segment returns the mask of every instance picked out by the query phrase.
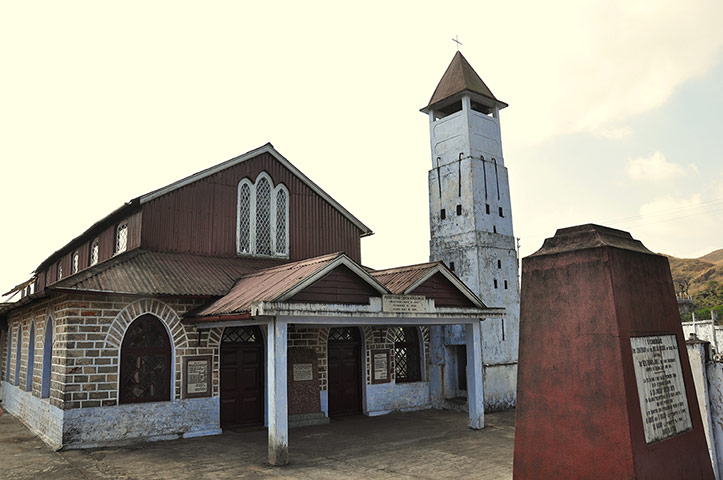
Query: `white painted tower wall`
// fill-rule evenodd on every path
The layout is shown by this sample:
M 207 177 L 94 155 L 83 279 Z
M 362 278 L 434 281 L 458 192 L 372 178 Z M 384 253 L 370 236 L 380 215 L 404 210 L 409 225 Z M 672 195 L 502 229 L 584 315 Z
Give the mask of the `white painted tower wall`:
M 429 111 L 432 159 L 432 168 L 429 172 L 430 231 L 430 261 L 444 261 L 489 307 L 504 307 L 506 311 L 505 319 L 485 319 L 481 326 L 485 408 L 491 410 L 511 407 L 515 404 L 519 330 L 519 294 L 518 259 L 512 221 L 508 174 L 503 160 L 498 107 L 490 106 L 490 115 L 472 109 L 472 100 L 468 94 L 461 97 L 462 109 L 444 117 L 437 111 Z M 456 390 L 456 354 L 452 345 L 464 345 L 464 330 L 460 327 L 444 327 L 445 361 L 444 396 L 448 398 L 464 396 L 465 392 Z

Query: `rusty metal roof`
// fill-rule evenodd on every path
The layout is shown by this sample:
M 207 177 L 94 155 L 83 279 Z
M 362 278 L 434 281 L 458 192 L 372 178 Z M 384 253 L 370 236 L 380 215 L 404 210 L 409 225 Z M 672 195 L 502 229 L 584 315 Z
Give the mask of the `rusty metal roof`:
M 280 301 L 286 296 L 290 296 L 310 281 L 315 281 L 316 274 L 325 273 L 324 270 L 332 268 L 337 264 L 343 263 L 348 266 L 356 266 L 357 274 L 369 277 L 366 272 L 343 253 L 335 253 L 269 268 L 245 275 L 232 287 L 228 294 L 193 312 L 190 316 L 201 317 L 227 315 L 250 311 L 252 302 L 265 301 Z M 380 284 L 378 290 L 386 291 Z
M 134 249 L 62 280 L 47 288 L 51 290 L 68 290 L 133 294 L 221 296 L 226 294 L 238 278 L 248 273 L 281 264 L 284 260 L 272 259 L 229 257 L 213 257 L 180 253 L 157 252 L 140 249 Z
M 492 100 L 504 108 L 507 104 L 497 99 L 481 78 L 475 71 L 462 54 L 458 51 L 455 55 L 452 60 L 435 90 L 427 106 L 420 110 L 426 112 L 435 105 L 457 94 L 464 92 L 472 92 Z
M 432 272 L 436 272 L 440 262 L 431 262 L 429 263 L 406 266 L 374 271 L 370 272 L 372 276 L 389 289 L 392 294 L 404 294 L 408 288 Z

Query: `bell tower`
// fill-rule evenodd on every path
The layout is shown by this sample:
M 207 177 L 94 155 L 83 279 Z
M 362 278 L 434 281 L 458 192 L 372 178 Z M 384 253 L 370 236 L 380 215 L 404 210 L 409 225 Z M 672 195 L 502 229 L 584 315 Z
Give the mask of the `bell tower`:
M 508 175 L 503 156 L 500 127 L 500 111 L 508 105 L 497 98 L 458 50 L 427 104 L 421 111 L 429 116 L 432 167 L 428 176 L 431 238 L 430 245 L 430 260 L 443 262 L 475 292 L 488 307 L 505 307 L 505 318 L 485 319 L 481 325 L 483 353 L 485 409 L 498 409 L 513 406 L 515 402 L 520 300 L 516 243 L 513 231 Z M 464 397 L 463 381 L 454 384 L 454 372 L 464 372 L 458 363 L 464 361 L 455 348 L 464 343 L 464 335 L 458 327 L 447 327 L 445 331 L 445 362 L 458 364 L 445 366 L 445 398 Z

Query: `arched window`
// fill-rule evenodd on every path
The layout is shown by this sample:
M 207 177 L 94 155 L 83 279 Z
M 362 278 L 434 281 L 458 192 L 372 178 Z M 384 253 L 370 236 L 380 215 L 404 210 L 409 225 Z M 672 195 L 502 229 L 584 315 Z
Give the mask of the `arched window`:
M 263 171 L 253 183 L 248 179 L 241 180 L 238 185 L 237 220 L 237 254 L 242 255 L 251 255 L 283 257 L 288 257 L 289 243 L 288 228 L 289 193 L 285 186 L 281 184 L 274 186 L 272 179 Z
M 135 403 L 165 401 L 170 400 L 171 366 L 171 347 L 168 334 L 163 324 L 154 315 L 146 314 L 134 320 L 128 328 L 124 337 L 121 347 L 119 403 Z
M 48 398 L 50 395 L 50 382 L 52 362 L 53 325 L 52 316 L 46 321 L 43 350 L 43 354 L 41 388 L 41 398 Z
M 127 249 L 128 229 L 128 222 L 124 221 L 119 224 L 116 229 L 116 233 L 115 248 L 114 253 L 119 253 L 123 252 Z
M 6 360 L 5 379 L 6 383 L 10 381 L 10 370 L 11 357 L 12 343 L 12 328 L 8 328 L 8 336 L 7 349 Z
M 412 382 L 421 380 L 420 354 L 419 339 L 416 328 L 412 327 L 397 327 L 395 331 L 394 344 L 395 374 L 396 382 Z
M 288 220 L 288 195 L 285 189 L 278 189 L 276 196 L 276 253 L 282 255 L 287 255 L 288 240 L 287 236 Z
M 16 351 L 15 372 L 14 385 L 19 387 L 20 383 L 20 364 L 21 360 L 22 340 L 22 324 L 18 324 L 17 344 Z
M 79 268 L 79 254 L 77 250 L 72 253 L 71 260 L 71 274 L 74 274 L 78 272 Z
M 91 266 L 97 264 L 99 259 L 99 239 L 95 238 L 92 242 L 89 251 L 89 260 L 88 265 Z
M 26 375 L 26 383 L 25 387 L 26 391 L 32 391 L 32 385 L 34 372 L 35 348 L 35 325 L 32 321 L 30 330 L 29 341 L 27 362 Z

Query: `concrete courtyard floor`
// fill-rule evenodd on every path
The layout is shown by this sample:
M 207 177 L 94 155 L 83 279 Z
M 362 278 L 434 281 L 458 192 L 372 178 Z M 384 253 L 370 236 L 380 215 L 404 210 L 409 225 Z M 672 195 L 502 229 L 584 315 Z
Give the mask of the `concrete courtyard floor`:
M 514 409 L 485 415 L 486 429 L 479 431 L 467 429 L 467 415 L 459 412 L 427 410 L 417 412 L 397 413 L 376 417 L 355 416 L 332 421 L 329 425 L 305 427 L 290 430 L 289 450 L 290 464 L 283 467 L 272 467 L 267 462 L 266 433 L 265 429 L 228 431 L 218 436 L 138 444 L 130 446 L 54 452 L 14 417 L 6 413 L 0 417 L 0 479 L 51 479 L 55 480 L 84 479 L 316 479 L 512 479 L 514 423 Z

